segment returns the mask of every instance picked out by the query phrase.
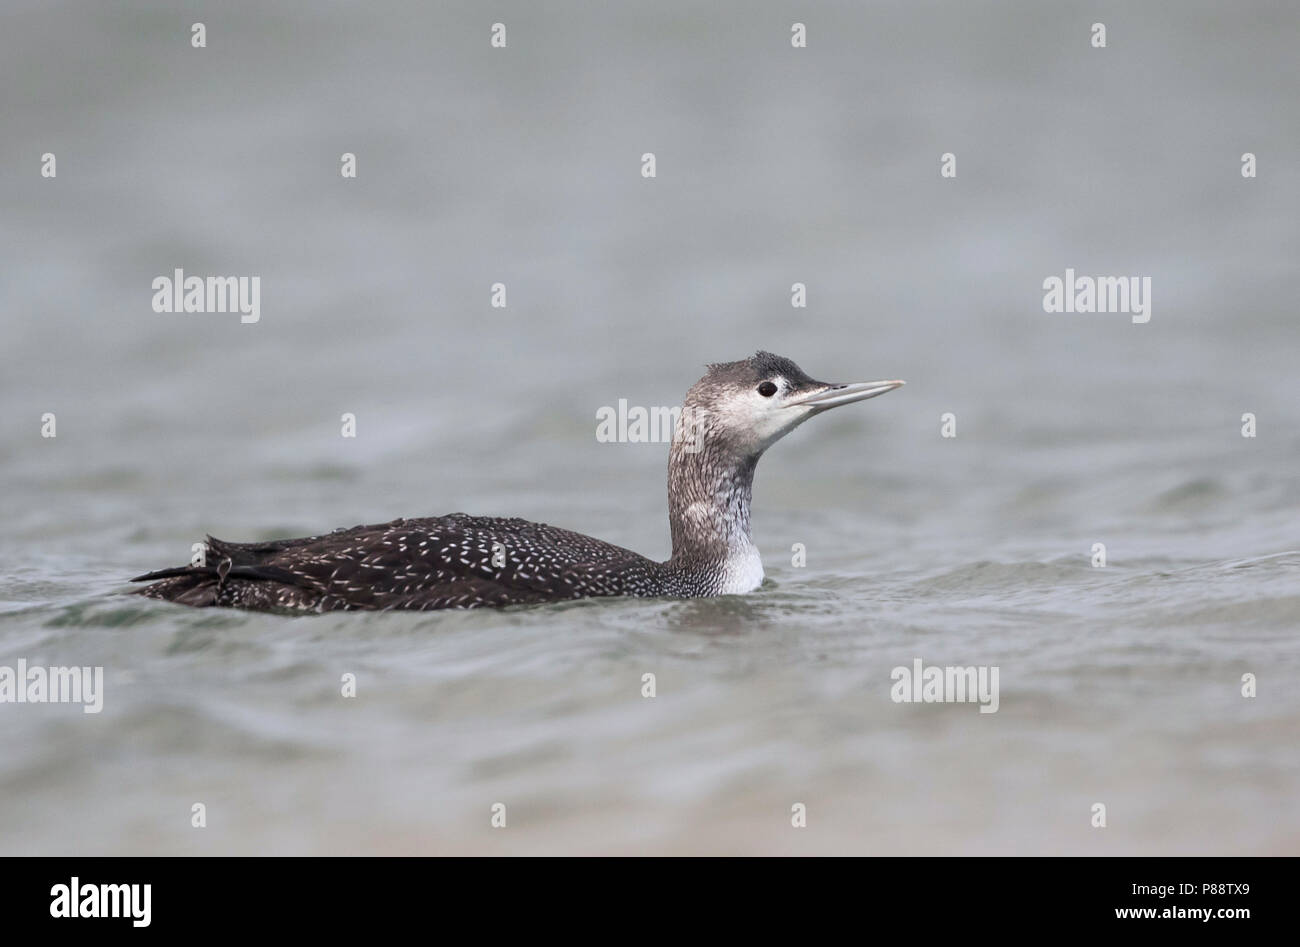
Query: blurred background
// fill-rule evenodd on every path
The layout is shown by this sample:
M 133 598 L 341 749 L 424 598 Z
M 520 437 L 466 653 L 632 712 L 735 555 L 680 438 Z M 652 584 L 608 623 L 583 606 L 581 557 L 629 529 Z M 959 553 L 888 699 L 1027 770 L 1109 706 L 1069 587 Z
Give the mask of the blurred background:
M 1300 847 L 1300 646 L 1298 207 L 1300 12 L 1292 3 L 655 3 L 116 3 L 9 2 L 0 16 L 0 470 L 0 663 L 104 665 L 104 712 L 63 705 L 0 705 L 0 852 L 7 854 L 391 853 L 1294 854 Z M 674 405 L 708 362 L 740 359 L 762 347 L 827 380 L 907 378 L 902 392 L 813 421 L 773 449 L 758 470 L 753 527 L 769 579 L 753 596 L 705 601 L 610 601 L 504 612 L 286 617 L 184 609 L 125 596 L 129 575 L 185 561 L 204 533 L 244 541 L 450 511 L 523 516 L 590 533 L 658 558 L 668 556 L 663 445 L 598 443 L 594 414 L 601 405 Z M 890 702 L 890 670 L 920 657 L 928 664 L 1000 666 L 1001 710 Z M 173 272 L 261 277 L 261 317 L 153 313 L 151 280 Z M 1152 277 L 1152 318 L 1043 312 L 1044 278 L 1078 274 Z M 495 802 L 508 805 L 508 829 L 489 828 Z M 807 309 L 790 307 L 791 283 L 807 284 Z M 791 48 L 791 23 L 807 24 L 808 48 Z M 488 305 L 494 282 L 507 284 L 508 308 Z M 1240 696 L 1245 672 L 1259 675 L 1259 697 Z M 207 48 L 190 47 L 191 23 L 206 24 Z M 790 827 L 792 804 L 808 806 L 808 828 Z M 193 803 L 208 806 L 208 828 L 190 827 Z M 1258 178 L 1240 175 L 1242 153 L 1257 154 Z M 507 48 L 489 46 L 492 23 L 506 24 Z M 342 153 L 357 155 L 357 178 L 340 177 Z M 356 414 L 358 437 L 340 437 L 342 413 Z M 339 697 L 345 673 L 357 674 L 358 698 Z M 956 154 L 957 178 L 939 177 L 943 153 Z M 1091 23 L 1106 24 L 1107 48 L 1091 47 Z M 657 674 L 658 697 L 641 697 L 642 674 Z M 57 438 L 40 437 L 43 413 L 57 415 Z M 1108 806 L 1108 828 L 1089 825 L 1096 802 Z M 57 155 L 57 178 L 40 177 L 45 152 Z M 1258 437 L 1240 436 L 1245 412 L 1257 415 Z

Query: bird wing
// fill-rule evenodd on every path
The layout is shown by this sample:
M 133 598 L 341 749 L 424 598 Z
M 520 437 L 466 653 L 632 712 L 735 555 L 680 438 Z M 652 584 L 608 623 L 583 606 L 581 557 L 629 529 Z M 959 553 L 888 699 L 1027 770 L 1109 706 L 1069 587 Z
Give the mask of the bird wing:
M 615 564 L 646 560 L 631 551 L 581 534 L 524 519 L 453 515 L 358 526 L 318 536 L 256 543 L 235 543 L 208 537 L 207 563 L 201 567 L 183 567 L 140 576 L 137 581 L 187 576 L 218 585 L 231 579 L 268 582 L 301 590 L 320 608 L 443 608 L 467 605 L 529 603 L 618 592 L 607 575 Z

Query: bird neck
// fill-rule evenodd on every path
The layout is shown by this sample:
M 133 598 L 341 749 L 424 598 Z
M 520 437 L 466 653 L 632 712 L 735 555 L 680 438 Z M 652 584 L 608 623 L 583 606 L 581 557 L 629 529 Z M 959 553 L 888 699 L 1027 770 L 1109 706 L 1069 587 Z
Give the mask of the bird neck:
M 739 455 L 705 438 L 700 440 L 675 439 L 670 452 L 668 475 L 668 495 L 673 564 L 686 568 L 724 567 L 738 561 L 758 558 L 750 534 L 750 512 L 753 478 L 758 457 Z

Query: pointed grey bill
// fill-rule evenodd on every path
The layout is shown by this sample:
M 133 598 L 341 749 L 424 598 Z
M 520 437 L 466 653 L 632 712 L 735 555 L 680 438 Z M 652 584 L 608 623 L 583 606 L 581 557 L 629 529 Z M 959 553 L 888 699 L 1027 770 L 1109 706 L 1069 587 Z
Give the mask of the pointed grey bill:
M 787 402 L 785 406 L 806 406 L 824 409 L 869 399 L 896 389 L 906 383 L 901 380 L 878 381 L 831 385 L 826 386 L 797 400 Z

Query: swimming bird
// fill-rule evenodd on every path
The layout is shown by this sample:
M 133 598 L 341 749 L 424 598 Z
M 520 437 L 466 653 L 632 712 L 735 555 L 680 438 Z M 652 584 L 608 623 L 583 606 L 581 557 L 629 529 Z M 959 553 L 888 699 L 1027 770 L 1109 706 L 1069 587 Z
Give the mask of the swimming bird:
M 759 587 L 765 574 L 749 529 L 752 486 L 757 461 L 767 448 L 808 419 L 834 407 L 872 398 L 904 385 L 898 380 L 835 384 L 813 380 L 789 359 L 761 351 L 749 359 L 712 365 L 686 395 L 669 453 L 668 496 L 672 557 L 663 563 L 586 535 L 523 519 L 470 516 L 462 513 L 345 528 L 320 536 L 249 543 L 227 542 L 208 536 L 203 563 L 147 573 L 132 580 L 153 582 L 137 593 L 191 606 L 224 606 L 267 611 L 303 611 L 467 608 L 541 603 L 590 597 L 702 597 L 747 593 Z

